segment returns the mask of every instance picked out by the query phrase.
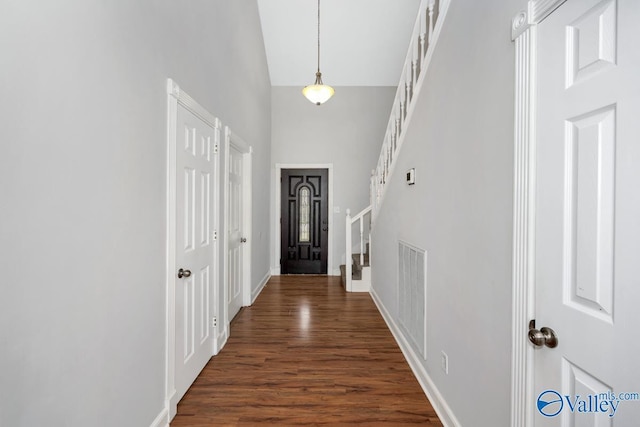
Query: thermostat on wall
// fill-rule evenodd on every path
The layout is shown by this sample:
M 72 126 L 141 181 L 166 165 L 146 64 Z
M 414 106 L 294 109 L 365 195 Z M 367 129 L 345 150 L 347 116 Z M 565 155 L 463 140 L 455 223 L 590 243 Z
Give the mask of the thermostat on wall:
M 412 168 L 408 170 L 406 174 L 406 180 L 408 185 L 414 185 L 415 183 L 415 168 Z

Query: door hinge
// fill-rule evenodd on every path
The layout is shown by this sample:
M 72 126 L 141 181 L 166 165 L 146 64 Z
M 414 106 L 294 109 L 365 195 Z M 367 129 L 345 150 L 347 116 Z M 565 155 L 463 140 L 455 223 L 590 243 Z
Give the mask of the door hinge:
M 213 152 L 214 154 L 218 154 L 219 152 L 219 144 L 217 143 L 213 145 Z
M 218 237 L 218 233 L 216 229 L 215 231 L 214 229 L 212 237 L 213 241 L 217 241 Z
M 217 327 L 217 317 L 212 317 L 211 320 L 211 327 L 213 328 Z

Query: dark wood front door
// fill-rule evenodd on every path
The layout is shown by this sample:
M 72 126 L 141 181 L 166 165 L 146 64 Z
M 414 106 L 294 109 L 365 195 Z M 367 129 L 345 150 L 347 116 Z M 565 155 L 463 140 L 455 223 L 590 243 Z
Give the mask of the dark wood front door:
M 282 169 L 281 180 L 281 274 L 327 274 L 328 245 L 328 169 Z

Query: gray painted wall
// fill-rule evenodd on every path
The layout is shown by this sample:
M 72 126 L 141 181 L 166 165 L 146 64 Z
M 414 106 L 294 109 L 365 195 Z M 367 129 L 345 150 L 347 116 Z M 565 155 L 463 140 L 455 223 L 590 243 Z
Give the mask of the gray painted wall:
M 510 39 L 510 20 L 524 3 L 518 0 L 493 0 L 489 1 L 453 0 L 425 84 L 417 101 L 415 114 L 407 130 L 406 139 L 373 231 L 372 273 L 374 290 L 397 323 L 399 310 L 397 298 L 398 240 L 402 239 L 427 251 L 427 359 L 423 366 L 462 426 L 506 426 L 510 424 L 511 280 L 513 161 L 514 47 Z M 416 185 L 405 185 L 404 171 L 416 167 Z M 441 351 L 445 351 L 449 359 L 449 375 L 441 370 Z
M 165 245 L 167 78 L 171 77 L 186 91 L 254 147 L 253 288 L 269 270 L 269 186 L 264 177 L 270 172 L 270 86 L 256 0 L 190 0 L 84 1 L 63 0 L 55 2 L 28 0 L 6 4 L 0 17 L 0 91 L 4 98 L 0 106 L 2 153 L 0 160 L 0 269 L 3 273 L 0 308 L 0 426 L 149 426 L 164 407 L 165 369 Z
M 332 163 L 334 170 L 334 206 L 340 208 L 340 213 L 333 213 L 334 224 L 332 231 L 334 240 L 333 265 L 335 275 L 340 264 L 344 264 L 345 212 L 348 207 L 353 215 L 369 205 L 369 178 L 377 160 L 389 117 L 396 87 L 337 87 L 335 96 L 322 106 L 313 105 L 301 95 L 301 87 L 272 87 L 272 189 L 274 196 L 272 200 L 272 208 L 275 213 L 275 192 L 280 191 L 280 186 L 275 184 L 275 164 L 286 164 L 312 163 L 321 164 Z M 272 259 L 274 268 L 279 267 L 279 255 Z M 278 206 L 276 219 L 281 211 Z M 275 237 L 275 228 L 271 232 Z

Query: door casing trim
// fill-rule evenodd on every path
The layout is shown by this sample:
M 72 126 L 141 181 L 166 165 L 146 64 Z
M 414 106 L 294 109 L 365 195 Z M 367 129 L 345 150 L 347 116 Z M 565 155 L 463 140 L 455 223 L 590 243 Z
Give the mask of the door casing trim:
M 536 72 L 537 25 L 567 0 L 529 0 L 526 5 L 526 9 L 517 14 L 512 21 L 512 38 L 515 44 L 514 160 L 514 182 L 512 280 L 512 360 L 511 383 L 511 427 L 525 427 L 534 425 L 534 404 L 533 375 L 534 351 L 527 338 L 528 322 L 535 317 L 535 282 L 534 277 L 535 257 L 536 149 L 536 96 L 538 84 Z
M 282 174 L 282 169 L 328 169 L 328 215 L 329 227 L 327 257 L 327 275 L 335 275 L 333 268 L 333 228 L 334 224 L 333 215 L 333 163 L 317 164 L 302 163 L 298 164 L 282 163 L 275 163 L 275 178 L 274 182 L 275 204 L 273 213 L 274 223 L 274 245 L 272 255 L 273 262 L 272 275 L 281 275 L 280 259 L 281 249 L 281 225 L 280 221 L 281 215 L 281 201 L 280 182 Z
M 228 284 L 229 280 L 228 257 L 229 243 L 227 233 L 229 229 L 229 187 L 230 149 L 231 145 L 243 154 L 243 228 L 247 242 L 242 247 L 242 262 L 243 266 L 241 291 L 242 295 L 242 306 L 251 306 L 251 265 L 252 243 L 252 164 L 253 148 L 231 130 L 229 126 L 225 126 L 224 138 L 225 142 L 224 152 L 225 164 L 223 176 L 224 210 L 224 225 L 223 229 L 224 237 L 223 261 L 224 265 L 223 310 L 224 325 L 226 336 L 230 336 L 230 322 L 227 303 L 228 297 Z
M 181 106 L 198 117 L 215 130 L 218 138 L 221 127 L 221 122 L 179 87 L 176 82 L 169 78 L 167 82 L 167 116 L 166 211 L 166 266 L 165 275 L 166 279 L 165 290 L 166 309 L 165 326 L 165 410 L 168 424 L 177 414 L 177 406 L 175 384 L 175 353 L 176 349 L 175 338 L 175 309 L 176 265 L 175 261 L 177 248 L 176 235 L 177 219 L 175 214 L 177 171 L 176 165 L 177 129 L 177 118 L 178 106 Z M 212 308 L 213 316 L 216 316 L 217 306 L 219 299 L 219 285 L 218 274 L 212 276 L 211 298 L 209 302 Z M 219 204 L 219 185 L 213 185 L 214 205 L 212 211 L 213 218 L 212 225 L 214 230 L 219 229 L 219 216 L 217 212 Z M 218 241 L 214 243 L 214 256 L 212 262 L 214 270 L 218 271 Z M 211 356 L 217 352 L 218 344 L 214 329 L 213 345 Z M 215 155 L 214 170 L 219 171 L 219 156 Z

